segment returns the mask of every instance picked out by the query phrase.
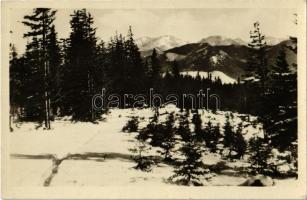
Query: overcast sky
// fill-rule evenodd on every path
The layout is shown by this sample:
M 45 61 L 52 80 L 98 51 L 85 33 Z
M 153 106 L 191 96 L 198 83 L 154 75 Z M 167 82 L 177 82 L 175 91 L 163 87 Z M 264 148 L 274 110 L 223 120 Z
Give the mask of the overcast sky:
M 119 9 L 88 9 L 94 18 L 94 26 L 97 27 L 97 36 L 107 41 L 116 31 L 126 35 L 129 25 L 131 25 L 136 38 L 144 36 L 156 37 L 162 35 L 172 35 L 186 41 L 194 42 L 211 35 L 220 35 L 233 38 L 240 38 L 246 41 L 249 39 L 249 32 L 252 28 L 252 23 L 259 20 L 261 30 L 265 35 L 280 38 L 285 38 L 296 34 L 296 27 L 293 22 L 295 18 L 294 16 L 295 10 L 289 9 L 248 9 L 244 8 L 238 9 L 229 8 L 225 9 L 209 8 L 203 9 Z M 23 34 L 30 30 L 21 23 L 24 15 L 31 14 L 32 10 L 26 9 L 14 9 L 11 13 L 10 17 L 11 32 L 11 42 L 15 44 L 19 53 L 23 53 L 26 40 L 22 38 Z M 59 38 L 65 38 L 69 36 L 70 30 L 69 19 L 70 21 L 70 14 L 74 11 L 69 9 L 59 9 L 56 15 L 55 25 Z

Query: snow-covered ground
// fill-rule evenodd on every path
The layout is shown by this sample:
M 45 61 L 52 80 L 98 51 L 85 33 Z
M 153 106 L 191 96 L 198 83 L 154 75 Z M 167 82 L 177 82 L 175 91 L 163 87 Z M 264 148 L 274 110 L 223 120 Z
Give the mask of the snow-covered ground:
M 112 109 L 98 124 L 86 123 L 73 123 L 67 119 L 57 119 L 52 124 L 52 130 L 44 130 L 41 128 L 36 129 L 36 124 L 30 123 L 14 124 L 13 128 L 14 130 L 10 135 L 10 171 L 11 175 L 10 184 L 14 186 L 71 186 L 75 185 L 82 186 L 113 186 L 136 185 L 161 186 L 161 184 L 166 186 L 171 185 L 166 181 L 173 173 L 174 167 L 160 162 L 151 172 L 144 172 L 134 169 L 135 164 L 132 158 L 132 153 L 128 150 L 134 147 L 136 133 L 123 133 L 121 130 L 128 120 L 130 116 L 139 116 L 141 121 L 140 126 L 144 127 L 154 112 L 150 109 Z M 243 160 L 230 162 L 223 160 L 219 154 L 207 153 L 203 155 L 203 162 L 208 165 L 213 165 L 219 162 L 225 162 L 229 169 L 225 170 L 225 173 L 217 174 L 208 182 L 204 180 L 204 185 L 238 185 L 246 180 L 247 174 L 241 174 L 238 176 L 237 168 L 248 166 L 247 162 Z M 202 114 L 203 123 L 207 123 L 209 119 L 213 124 L 218 123 L 222 127 L 226 120 L 226 115 L 231 113 L 218 111 L 214 113 L 203 109 Z M 244 138 L 248 140 L 255 135 L 261 135 L 261 126 L 250 123 L 244 122 Z M 162 121 L 168 116 L 164 113 L 175 111 L 179 110 L 173 106 L 168 106 L 160 110 L 160 117 Z M 232 124 L 236 125 L 241 122 L 242 115 L 233 112 Z M 277 184 L 296 183 L 295 179 L 278 180 Z M 151 155 L 159 155 L 154 148 L 150 152 Z M 256 118 L 251 116 L 250 121 L 256 120 Z
M 214 80 L 218 78 L 220 78 L 222 83 L 225 84 L 233 84 L 237 82 L 236 80 L 231 77 L 220 71 L 215 70 L 215 71 L 210 72 L 212 76 L 212 80 Z M 182 75 L 188 75 L 194 77 L 196 77 L 199 72 L 200 77 L 203 78 L 207 78 L 208 76 L 208 72 L 200 71 L 184 71 L 186 72 L 181 72 Z

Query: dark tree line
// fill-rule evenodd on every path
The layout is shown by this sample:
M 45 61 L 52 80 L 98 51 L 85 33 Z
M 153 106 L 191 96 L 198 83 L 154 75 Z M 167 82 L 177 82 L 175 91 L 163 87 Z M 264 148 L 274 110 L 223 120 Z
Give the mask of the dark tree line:
M 53 22 L 55 18 L 56 11 L 51 9 L 39 8 L 33 10 L 32 14 L 24 17 L 23 23 L 31 30 L 23 35 L 29 38 L 25 53 L 18 56 L 13 44 L 11 44 L 10 75 L 10 86 L 11 94 L 10 98 L 11 106 L 11 114 L 20 120 L 27 121 L 37 121 L 42 125 L 43 121 L 46 129 L 50 129 L 50 122 L 57 116 L 70 115 L 74 121 L 94 121 L 99 118 L 100 113 L 92 109 L 92 99 L 93 95 L 100 93 L 104 86 L 108 91 L 121 94 L 127 93 L 136 93 L 145 89 L 146 71 L 137 46 L 134 41 L 132 31 L 130 27 L 126 38 L 121 35 L 116 35 L 106 44 L 96 36 L 96 28 L 93 27 L 93 17 L 85 9 L 73 11 L 70 22 L 71 30 L 69 38 L 60 40 L 57 37 Z

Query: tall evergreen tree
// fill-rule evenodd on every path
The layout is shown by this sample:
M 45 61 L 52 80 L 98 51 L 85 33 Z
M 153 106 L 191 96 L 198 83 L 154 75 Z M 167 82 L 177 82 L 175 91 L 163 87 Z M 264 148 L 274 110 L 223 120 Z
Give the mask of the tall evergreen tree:
M 151 86 L 155 87 L 157 83 L 160 78 L 161 70 L 161 66 L 159 61 L 157 52 L 155 48 L 154 47 L 152 54 L 150 58 L 151 62 L 151 70 L 150 72 L 151 84 L 152 82 Z
M 265 40 L 265 36 L 260 32 L 260 26 L 259 22 L 255 22 L 254 25 L 254 30 L 250 31 L 250 35 L 251 41 L 248 45 L 251 49 L 251 56 L 248 61 L 248 70 L 255 73 L 254 74 L 255 76 L 260 79 L 261 83 L 261 86 L 264 91 L 265 87 L 265 86 L 268 80 L 267 55 L 267 45 Z
M 131 26 L 129 26 L 128 35 L 127 34 L 127 39 L 125 42 L 125 48 L 127 56 L 126 60 L 126 74 L 124 74 L 130 78 L 127 82 L 129 85 L 128 91 L 131 93 L 135 93 L 140 92 L 144 89 L 144 81 L 145 71 L 140 52 L 134 40 Z
M 73 119 L 73 120 L 90 121 L 94 121 L 98 117 L 92 107 L 92 96 L 98 92 L 101 92 L 101 88 L 98 87 L 97 83 L 97 79 L 102 78 L 95 75 L 102 71 L 100 69 L 101 66 L 97 66 L 96 62 L 97 58 L 97 44 L 96 46 L 97 39 L 95 35 L 97 30 L 93 26 L 93 19 L 90 13 L 87 12 L 85 8 L 81 10 L 77 10 L 70 16 L 72 17 L 70 22 L 72 31 L 70 34 L 67 50 L 66 64 L 64 69 L 63 94 L 65 101 L 65 105 L 69 107 L 64 109 L 69 112 L 65 114 L 71 114 Z
M 32 41 L 27 44 L 25 53 L 22 59 L 23 60 L 22 67 L 23 65 L 22 85 L 21 89 L 23 92 L 22 96 L 24 97 L 24 101 L 22 107 L 22 116 L 23 120 L 30 121 L 36 121 L 42 123 L 45 119 L 45 129 L 46 127 L 46 98 L 45 94 L 46 89 L 45 84 L 46 78 L 44 72 L 44 63 L 41 57 L 41 52 L 39 40 L 35 37 L 33 37 Z M 49 123 L 47 122 L 47 128 Z
M 35 48 L 38 52 L 39 56 L 37 56 L 35 62 L 39 63 L 38 70 L 41 75 L 37 75 L 44 77 L 42 82 L 35 83 L 39 85 L 43 88 L 44 101 L 40 103 L 40 97 L 35 100 L 35 104 L 39 104 L 44 103 L 44 110 L 43 112 L 45 116 L 45 128 L 50 130 L 50 117 L 51 113 L 50 100 L 50 85 L 49 87 L 50 79 L 50 62 L 47 49 L 48 43 L 48 35 L 51 33 L 53 25 L 52 25 L 55 18 L 56 11 L 48 8 L 35 8 L 32 15 L 28 15 L 24 16 L 23 24 L 27 26 L 32 30 L 24 34 L 24 37 L 28 37 L 32 38 L 33 45 L 29 45 L 28 48 Z M 40 88 L 36 90 L 38 91 L 34 91 L 33 95 L 39 93 Z M 39 110 L 43 106 L 38 106 Z
M 17 111 L 22 107 L 24 99 L 25 101 L 22 90 L 23 81 L 22 76 L 23 73 L 22 68 L 23 66 L 21 62 L 21 59 L 18 58 L 17 53 L 15 46 L 16 45 L 10 44 L 9 68 L 9 72 L 10 84 L 9 82 L 10 90 L 10 116 L 9 120 L 10 126 L 11 131 L 13 131 L 11 124 L 12 118 L 13 120 L 15 116 L 21 114 Z
M 57 38 L 57 33 L 55 32 L 55 28 L 53 24 L 50 29 L 50 33 L 51 34 L 47 35 L 47 52 L 49 68 L 48 81 L 48 86 L 49 86 L 48 90 L 50 93 L 50 117 L 52 117 L 57 114 L 59 107 L 60 103 L 60 85 L 61 73 L 60 69 L 61 61 L 61 52 L 59 44 Z
M 265 130 L 270 136 L 272 140 L 272 144 L 282 150 L 284 150 L 291 145 L 291 143 L 296 141 L 297 137 L 297 74 L 290 71 L 288 63 L 287 64 L 285 49 L 281 49 L 280 53 L 277 57 L 276 64 L 272 67 L 273 71 L 271 77 L 272 81 L 271 92 L 268 98 L 270 103 L 270 107 L 264 116 L 262 122 L 264 125 Z
M 181 75 L 180 74 L 178 63 L 175 59 L 172 63 L 172 75 L 176 78 L 177 78 Z
M 125 68 L 126 61 L 126 57 L 125 44 L 124 37 L 120 34 L 121 35 L 116 34 L 110 41 L 108 44 L 107 51 L 108 57 L 108 61 L 106 69 L 107 75 L 109 79 L 107 83 L 107 88 L 109 92 L 123 94 L 127 92 L 127 88 L 126 88 L 129 77 L 130 76 L 126 76 L 126 66 Z

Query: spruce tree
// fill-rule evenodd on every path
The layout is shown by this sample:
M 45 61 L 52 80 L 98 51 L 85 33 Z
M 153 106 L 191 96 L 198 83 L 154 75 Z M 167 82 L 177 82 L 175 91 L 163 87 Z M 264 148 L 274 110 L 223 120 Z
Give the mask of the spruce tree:
M 272 157 L 271 150 L 272 152 L 272 148 L 270 145 L 270 141 L 265 137 L 266 138 L 255 137 L 250 140 L 249 144 L 250 158 L 249 156 L 250 169 L 250 173 L 253 175 L 263 174 L 266 175 L 270 175 L 272 167 L 269 163 L 269 159 Z
M 260 26 L 259 22 L 255 22 L 254 25 L 254 30 L 250 31 L 250 35 L 251 41 L 248 45 L 251 49 L 251 53 L 250 51 L 251 56 L 248 60 L 247 65 L 248 63 L 248 70 L 253 73 L 256 77 L 260 79 L 262 89 L 265 90 L 265 87 L 268 80 L 267 51 L 267 45 L 265 40 L 265 36 L 260 32 Z
M 137 132 L 138 130 L 139 124 L 139 120 L 137 116 L 132 116 L 130 120 L 129 119 L 127 123 L 122 129 L 123 132 L 129 132 L 127 133 L 133 132 Z
M 232 153 L 235 149 L 234 146 L 235 138 L 235 134 L 233 130 L 233 128 L 230 123 L 229 119 L 227 116 L 226 122 L 224 126 L 224 147 L 228 147 L 229 152 L 228 157 L 230 158 L 232 157 Z
M 81 10 L 77 10 L 70 16 L 72 17 L 70 22 L 72 31 L 71 31 L 68 42 L 66 62 L 64 72 L 63 91 L 64 93 L 65 105 L 69 107 L 64 109 L 68 111 L 66 114 L 72 115 L 72 120 L 83 121 L 90 121 L 94 122 L 98 116 L 96 114 L 92 107 L 92 96 L 97 93 L 102 91 L 94 77 L 99 78 L 95 75 L 100 73 L 100 66 L 95 63 L 97 59 L 96 30 L 93 26 L 93 17 L 84 9 Z
M 195 113 L 192 118 L 192 122 L 194 126 L 194 130 L 196 138 L 197 138 L 198 142 L 203 142 L 204 140 L 205 135 L 203 130 L 202 127 L 202 122 L 200 114 L 196 113 Z
M 152 82 L 151 87 L 156 87 L 157 83 L 158 85 L 158 81 L 160 78 L 161 70 L 161 66 L 159 61 L 157 52 L 155 48 L 154 48 L 151 57 L 150 55 L 151 67 L 151 68 L 150 74 L 151 84 Z
M 32 96 L 39 96 L 35 99 L 32 99 L 37 107 L 36 113 L 37 114 L 33 113 L 40 122 L 42 116 L 40 113 L 44 113 L 45 127 L 46 129 L 50 129 L 51 114 L 50 99 L 50 74 L 51 68 L 50 64 L 51 60 L 50 61 L 47 48 L 48 46 L 48 37 L 52 30 L 53 25 L 52 25 L 55 18 L 56 11 L 48 8 L 35 8 L 32 15 L 28 15 L 24 16 L 24 20 L 22 23 L 27 26 L 32 30 L 24 34 L 24 37 L 32 38 L 32 42 L 28 46 L 28 51 L 30 47 L 33 51 L 37 51 L 38 56 L 34 58 L 36 63 L 39 65 L 37 69 L 40 72 L 37 72 L 37 76 L 41 76 L 43 78 L 39 78 L 41 82 L 36 82 L 36 86 L 37 85 L 44 89 L 37 88 L 33 91 Z M 40 101 L 42 97 L 45 100 Z M 42 103 L 44 105 L 38 105 Z M 34 110 L 31 108 L 32 111 Z
M 238 158 L 242 158 L 244 155 L 247 149 L 247 143 L 244 138 L 242 134 L 242 132 L 243 126 L 242 128 L 242 123 L 239 123 L 237 129 L 235 133 L 234 144 L 234 148 L 237 154 L 236 157 Z
M 210 173 L 209 169 L 205 169 L 202 160 L 202 151 L 201 143 L 198 142 L 195 132 L 190 131 L 188 118 L 184 117 L 186 114 L 181 117 L 178 131 L 181 136 L 182 147 L 180 148 L 180 152 L 184 158 L 179 161 L 175 170 L 174 171 L 174 175 L 170 177 L 170 180 L 178 184 L 183 185 L 192 185 L 199 186 L 203 185 L 201 179 Z
M 273 145 L 281 150 L 286 150 L 286 148 L 290 146 L 292 142 L 295 142 L 297 138 L 297 77 L 296 73 L 290 71 L 288 63 L 287 64 L 285 49 L 281 49 L 280 53 L 277 57 L 276 63 L 273 67 L 272 80 L 272 84 L 271 88 L 272 94 L 269 98 L 270 102 L 270 111 L 265 114 L 264 117 L 265 120 L 262 120 L 264 127 L 270 136 Z
M 152 139 L 154 134 L 157 132 L 159 119 L 159 110 L 157 109 L 155 109 L 153 117 L 150 119 L 149 123 L 146 127 L 142 129 L 137 137 L 138 140 L 146 140 L 150 138 Z
M 60 95 L 60 88 L 61 74 L 60 67 L 62 59 L 61 56 L 61 52 L 58 40 L 57 39 L 57 34 L 55 31 L 55 27 L 56 26 L 52 25 L 50 30 L 50 34 L 48 35 L 47 36 L 47 53 L 49 62 L 48 87 L 49 85 L 48 91 L 50 91 L 50 116 L 52 119 L 56 115 L 57 115 L 58 110 L 60 107 L 61 96 Z
M 49 121 L 46 121 L 46 102 L 47 104 L 45 93 L 46 89 L 45 84 L 46 78 L 43 73 L 44 69 L 44 62 L 41 58 L 41 53 L 40 44 L 39 40 L 35 37 L 33 37 L 32 41 L 27 44 L 25 53 L 22 58 L 23 62 L 22 66 L 22 83 L 21 87 L 22 93 L 24 100 L 22 107 L 22 119 L 25 121 L 36 121 L 41 125 L 45 120 L 45 128 L 48 127 Z
M 12 121 L 16 116 L 19 117 L 21 113 L 18 112 L 19 108 L 23 109 L 22 105 L 25 99 L 23 97 L 22 85 L 24 85 L 22 77 L 23 69 L 22 70 L 23 64 L 21 61 L 18 57 L 15 45 L 11 44 L 10 45 L 9 68 L 9 76 L 10 84 L 9 82 L 10 92 L 10 116 L 9 120 L 10 126 L 10 130 L 13 131 L 11 124 Z
M 140 92 L 144 90 L 144 85 L 145 71 L 140 52 L 134 40 L 131 26 L 129 26 L 128 35 L 127 34 L 127 39 L 125 42 L 125 48 L 127 56 L 126 61 L 126 66 L 127 70 L 125 75 L 129 77 L 130 78 L 127 82 L 129 85 L 128 91 L 135 94 Z
M 221 136 L 220 135 L 219 125 L 213 126 L 211 122 L 209 121 L 206 125 L 205 129 L 204 130 L 204 138 L 206 143 L 206 147 L 208 147 L 212 153 L 217 151 L 217 145 Z
M 173 74 L 174 78 L 178 78 L 180 75 L 180 73 L 178 63 L 175 59 L 172 63 L 172 76 Z
M 170 113 L 164 125 L 163 137 L 162 140 L 161 145 L 160 147 L 164 150 L 160 153 L 164 156 L 164 160 L 167 161 L 171 161 L 171 156 L 172 158 L 171 152 L 174 147 L 176 143 L 175 134 L 175 129 L 174 124 L 175 122 L 174 113 Z
M 134 166 L 135 169 L 147 172 L 151 171 L 151 168 L 153 164 L 154 166 L 154 162 L 150 156 L 148 156 L 149 150 L 152 148 L 150 148 L 145 140 L 137 140 L 134 148 L 129 149 L 133 154 L 133 158 L 136 163 L 136 166 Z
M 108 63 L 107 64 L 106 71 L 107 75 L 109 78 L 107 85 L 107 90 L 111 92 L 112 93 L 124 94 L 127 90 L 126 85 L 127 87 L 127 76 L 125 76 L 126 71 L 125 70 L 126 57 L 125 52 L 126 54 L 124 47 L 124 38 L 120 35 L 116 34 L 110 41 L 107 46 Z
M 180 114 L 179 121 L 179 126 L 177 132 L 178 135 L 184 140 L 189 138 L 188 133 L 189 135 L 190 129 L 189 114 L 190 116 L 189 110 L 185 110 L 185 112 Z

